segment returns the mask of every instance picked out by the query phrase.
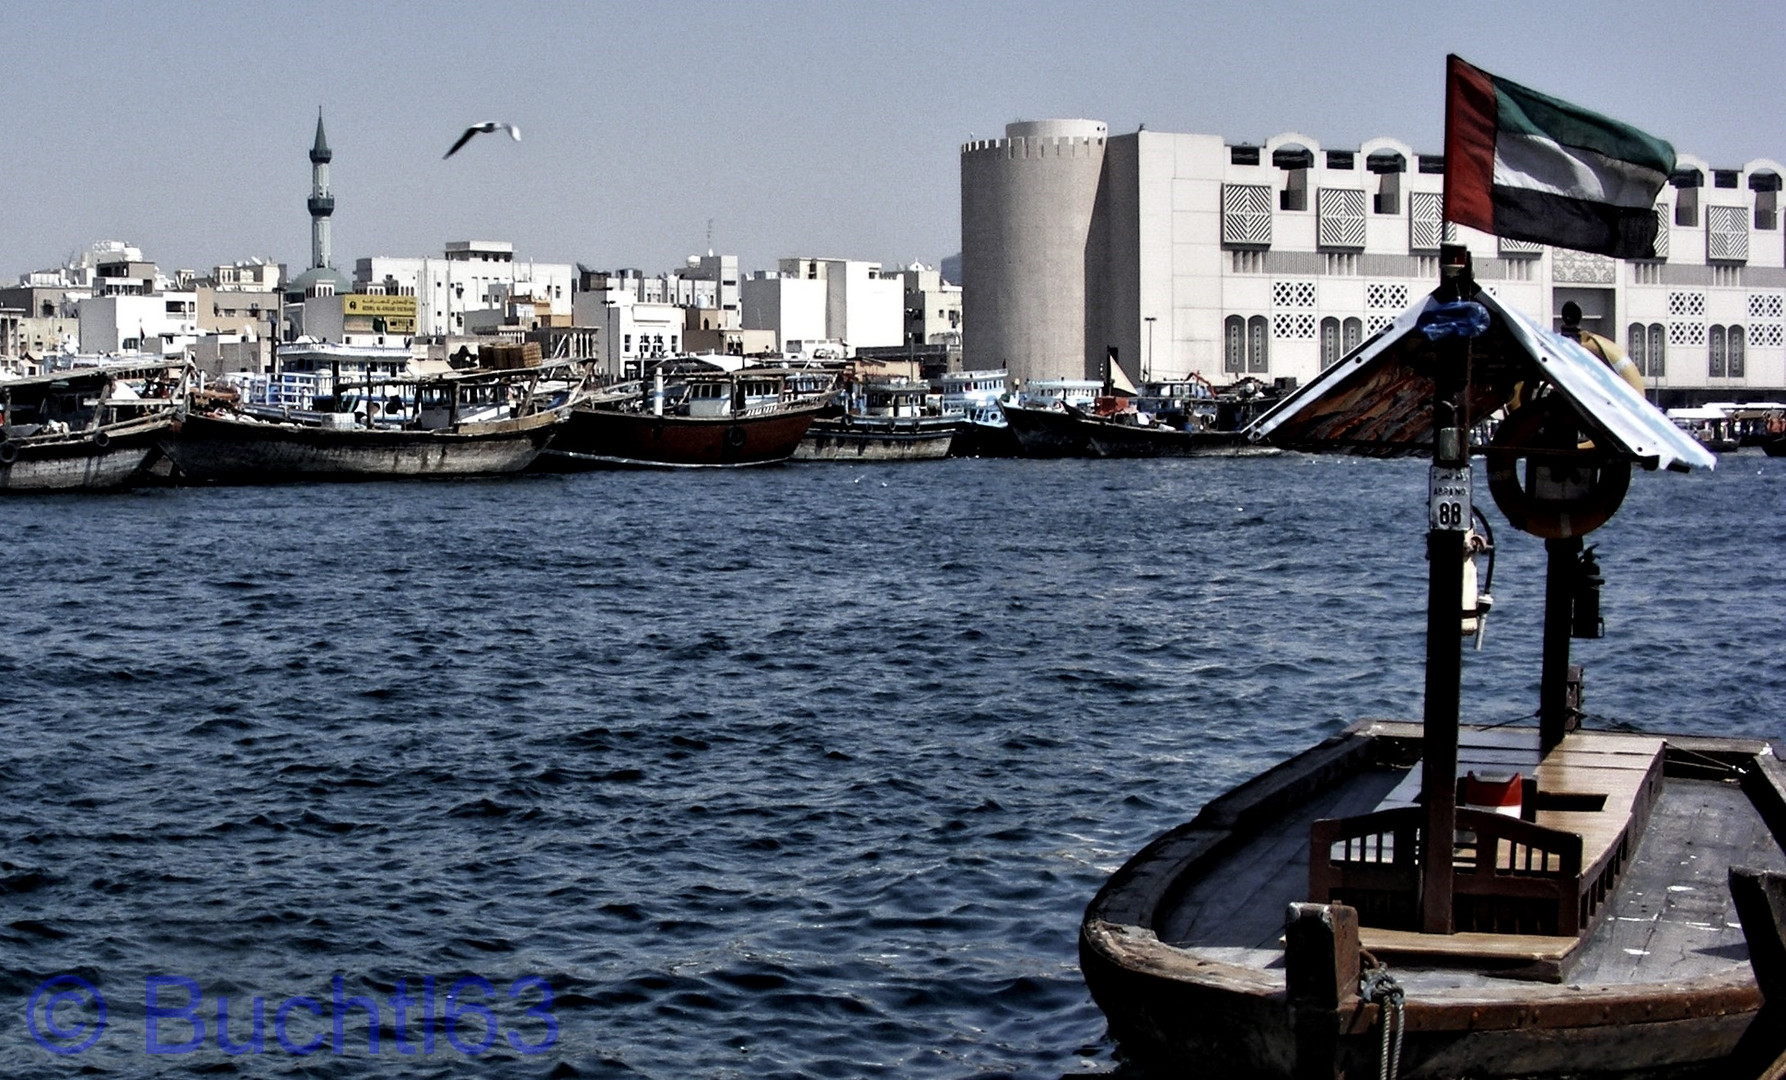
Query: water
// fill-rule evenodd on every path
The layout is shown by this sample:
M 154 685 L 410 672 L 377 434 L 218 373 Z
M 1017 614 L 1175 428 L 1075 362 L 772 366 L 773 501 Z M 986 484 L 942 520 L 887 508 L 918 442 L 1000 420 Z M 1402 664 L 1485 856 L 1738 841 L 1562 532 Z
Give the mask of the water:
M 814 466 L 720 474 L 611 473 L 498 482 L 192 490 L 6 501 L 8 643 L 0 665 L 0 1064 L 3 1075 L 690 1077 L 1057 1077 L 1122 1069 L 1076 969 L 1076 921 L 1103 878 L 1141 844 L 1229 785 L 1365 716 L 1419 716 L 1425 597 L 1423 464 L 1292 457 L 1143 462 L 952 461 L 922 466 Z M 1786 592 L 1775 567 L 1786 538 L 1786 461 L 1741 454 L 1708 476 L 1637 476 L 1624 511 L 1600 533 L 1608 639 L 1576 646 L 1589 671 L 1586 706 L 1606 723 L 1786 737 Z M 1502 526 L 1487 651 L 1466 657 L 1467 718 L 1509 720 L 1534 709 L 1542 547 Z M 480 976 L 500 1035 L 475 1062 L 436 1031 L 433 1053 L 400 1054 L 390 998 L 400 978 L 410 998 L 435 977 L 434 1016 L 455 979 Z M 83 998 L 53 1014 L 84 1053 L 58 1056 L 40 1047 L 24 1021 L 33 990 L 57 973 L 87 979 L 109 1002 L 103 1031 Z M 156 992 L 174 1014 L 196 987 L 206 1038 L 185 1054 L 193 1025 L 174 1017 L 147 1034 L 148 979 L 191 979 Z M 374 1056 L 364 1007 L 343 1009 L 343 1052 L 334 1052 L 329 1017 L 337 975 L 345 998 L 377 998 L 383 1031 Z M 220 1050 L 215 1008 L 226 997 L 231 1044 L 248 1044 L 255 996 L 265 1007 L 261 1053 Z M 454 1034 L 475 1049 L 484 1024 L 467 1018 Z M 419 1050 L 420 1009 L 407 1015 L 406 1042 Z

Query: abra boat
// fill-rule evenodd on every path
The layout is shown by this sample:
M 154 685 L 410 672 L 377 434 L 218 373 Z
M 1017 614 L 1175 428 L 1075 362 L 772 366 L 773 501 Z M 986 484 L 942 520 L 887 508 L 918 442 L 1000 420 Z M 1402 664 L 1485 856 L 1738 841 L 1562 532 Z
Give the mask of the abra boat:
M 536 466 L 553 472 L 610 467 L 733 467 L 789 461 L 813 420 L 834 408 L 828 397 L 793 398 L 788 391 L 788 370 L 750 367 L 728 372 L 704 365 L 659 366 L 649 386 L 642 382 L 610 388 L 572 411 L 565 429 Z
M 57 371 L 33 377 L 0 382 L 0 491 L 100 490 L 119 487 L 137 480 L 157 455 L 177 400 L 178 373 L 164 361 L 154 360 Z
M 866 380 L 859 388 L 847 389 L 842 416 L 815 418 L 793 454 L 794 461 L 901 461 L 938 459 L 948 456 L 961 422 L 953 418 L 927 413 L 928 386 L 903 377 Z
M 1715 464 L 1712 456 L 1579 345 L 1500 305 L 1472 282 L 1467 251 L 1445 247 L 1440 289 L 1259 420 L 1252 436 L 1307 452 L 1431 453 L 1426 711 L 1422 722 L 1364 722 L 1230 791 L 1132 857 L 1099 891 L 1081 922 L 1080 959 L 1087 984 L 1126 1054 L 1172 1071 L 1247 1078 L 1748 1076 L 1786 1067 L 1786 950 L 1780 931 L 1786 912 L 1786 770 L 1761 740 L 1581 731 L 1578 673 L 1569 663 L 1569 635 L 1598 636 L 1598 569 L 1580 539 L 1617 511 L 1633 465 L 1682 471 Z M 1537 728 L 1483 730 L 1460 724 L 1460 603 L 1472 536 L 1471 426 L 1519 397 L 1485 450 L 1489 487 L 1511 524 L 1544 539 L 1549 557 Z M 1469 600 L 1464 627 L 1486 616 L 1485 604 Z
M 566 364 L 527 369 L 457 372 L 426 377 L 344 384 L 316 410 L 289 410 L 275 416 L 265 410 L 250 412 L 225 401 L 193 395 L 175 417 L 163 447 L 184 479 L 199 482 L 272 482 L 298 480 L 356 480 L 515 473 L 526 468 L 565 423 L 572 407 L 583 398 L 580 374 Z

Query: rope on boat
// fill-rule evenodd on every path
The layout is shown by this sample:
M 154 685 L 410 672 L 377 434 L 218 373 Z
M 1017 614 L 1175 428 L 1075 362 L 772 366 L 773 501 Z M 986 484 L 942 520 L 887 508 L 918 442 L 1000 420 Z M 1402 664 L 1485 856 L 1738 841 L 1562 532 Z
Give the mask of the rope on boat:
M 1405 992 L 1382 963 L 1378 961 L 1365 971 L 1360 980 L 1360 996 L 1365 1002 L 1379 1004 L 1382 1020 L 1382 1040 L 1380 1060 L 1380 1080 L 1397 1080 L 1403 1044 Z

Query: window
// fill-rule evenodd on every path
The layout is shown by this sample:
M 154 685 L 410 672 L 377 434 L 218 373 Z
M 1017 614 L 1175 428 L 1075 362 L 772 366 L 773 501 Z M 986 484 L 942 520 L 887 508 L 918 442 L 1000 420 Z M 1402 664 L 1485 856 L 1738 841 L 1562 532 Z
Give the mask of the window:
M 1627 339 L 1627 355 L 1639 374 L 1647 374 L 1646 357 L 1647 330 L 1643 323 L 1633 323 L 1628 326 Z
M 1708 376 L 1714 378 L 1724 378 L 1727 374 L 1726 343 L 1725 329 L 1722 325 L 1713 325 L 1708 328 L 1707 342 L 1708 346 Z
M 1279 196 L 1279 208 L 1288 211 L 1308 211 L 1308 174 L 1314 164 L 1313 152 L 1298 144 L 1288 143 L 1277 148 L 1273 154 L 1273 166 L 1287 173 L 1285 186 Z
M 1331 170 L 1353 170 L 1355 157 L 1354 152 L 1346 151 L 1328 150 L 1326 154 L 1326 167 Z
M 1739 325 L 1732 325 L 1727 332 L 1727 373 L 1730 378 L 1743 378 L 1745 374 L 1745 360 L 1746 338 L 1744 328 Z
M 1742 207 L 1730 206 L 1709 206 L 1707 210 L 1707 259 L 1738 262 L 1748 259 L 1748 216 Z
M 1373 201 L 1373 211 L 1380 215 L 1395 215 L 1400 213 L 1400 175 L 1406 168 L 1405 158 L 1393 150 L 1378 150 L 1367 157 L 1367 169 L 1379 176 L 1379 186 Z
M 1341 326 L 1339 320 L 1333 317 L 1326 317 L 1321 320 L 1320 329 L 1320 365 L 1323 370 L 1333 365 L 1341 357 Z
M 1763 170 L 1750 175 L 1749 186 L 1754 193 L 1753 227 L 1758 231 L 1772 231 L 1778 227 L 1778 198 L 1782 184 L 1780 175 L 1770 170 Z
M 1354 316 L 1345 319 L 1342 325 L 1342 355 L 1349 354 L 1360 346 L 1363 336 L 1363 322 Z
M 1699 204 L 1698 189 L 1703 185 L 1703 175 L 1697 169 L 1683 169 L 1675 173 L 1669 181 L 1677 190 L 1675 210 L 1675 225 L 1686 227 L 1696 227 L 1698 223 L 1698 210 Z
M 1269 372 L 1269 322 L 1264 316 L 1254 316 L 1247 323 L 1247 370 L 1250 375 Z
M 1270 246 L 1272 218 L 1269 187 L 1265 185 L 1224 184 L 1222 188 L 1223 209 L 1222 226 L 1222 240 L 1225 245 L 1242 245 L 1263 247 Z
M 1232 165 L 1246 165 L 1255 166 L 1260 163 L 1260 148 L 1256 146 L 1239 145 L 1230 147 L 1230 160 Z
M 1245 320 L 1240 316 L 1236 315 L 1227 317 L 1224 326 L 1224 371 L 1228 373 L 1245 373 L 1244 343 L 1245 339 Z

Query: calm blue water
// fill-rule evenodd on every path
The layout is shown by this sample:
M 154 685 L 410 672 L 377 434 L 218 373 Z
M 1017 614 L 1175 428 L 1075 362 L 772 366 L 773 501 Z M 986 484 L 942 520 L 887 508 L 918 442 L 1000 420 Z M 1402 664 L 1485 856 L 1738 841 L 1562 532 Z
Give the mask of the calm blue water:
M 499 482 L 185 490 L 5 502 L 7 642 L 0 663 L 0 1075 L 702 1077 L 1058 1077 L 1120 1068 L 1075 964 L 1076 921 L 1105 875 L 1148 839 L 1242 778 L 1364 716 L 1419 716 L 1424 593 L 1424 464 L 1289 457 L 1175 462 L 955 461 L 916 466 L 811 466 L 719 474 L 608 473 Z M 1623 513 L 1600 533 L 1608 639 L 1578 644 L 1591 712 L 1616 723 L 1786 738 L 1786 594 L 1776 560 L 1786 545 L 1786 463 L 1745 452 L 1707 476 L 1638 476 Z M 1510 720 L 1535 708 L 1542 544 L 1503 527 L 1487 651 L 1465 658 L 1469 719 Z M 418 998 L 432 975 L 436 1018 L 455 979 L 482 976 L 452 1006 L 489 1008 L 500 1034 L 476 1061 L 449 1043 L 437 1019 L 432 1053 L 399 1053 L 391 994 Z M 38 1046 L 25 1021 L 33 990 L 58 973 L 85 978 L 108 1002 L 104 1030 L 86 998 L 62 1000 L 51 1020 L 88 1050 L 59 1057 Z M 148 1055 L 147 980 L 162 976 L 156 1005 L 174 1015 L 198 989 L 205 1040 L 188 1054 Z M 335 1054 L 329 1017 L 337 975 L 345 998 L 377 998 L 383 1032 L 374 1055 L 364 1007 L 343 1008 L 343 1053 Z M 261 1053 L 219 1049 L 216 1004 L 228 999 L 230 1043 L 251 1046 L 252 998 L 264 999 Z M 183 1048 L 194 1025 L 158 1019 L 156 1046 Z M 485 1027 L 468 1012 L 454 1036 L 475 1049 Z M 420 1051 L 421 1005 L 406 1013 L 405 1043 Z

